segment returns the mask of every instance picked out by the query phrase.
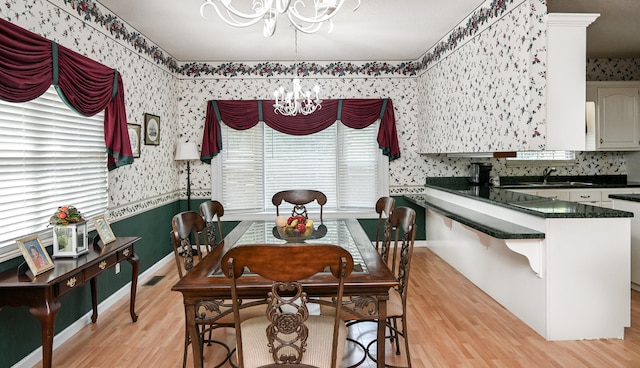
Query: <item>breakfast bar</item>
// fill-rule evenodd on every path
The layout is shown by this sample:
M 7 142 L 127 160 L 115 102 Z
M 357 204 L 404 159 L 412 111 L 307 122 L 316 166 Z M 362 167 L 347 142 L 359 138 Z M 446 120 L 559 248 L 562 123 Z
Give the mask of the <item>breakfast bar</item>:
M 630 326 L 630 221 L 634 214 L 628 212 L 536 196 L 496 187 L 473 187 L 466 183 L 427 185 L 423 194 L 404 195 L 406 199 L 426 209 L 426 238 L 428 247 L 468 279 L 514 314 L 547 340 L 573 340 L 611 338 L 624 338 L 624 328 Z

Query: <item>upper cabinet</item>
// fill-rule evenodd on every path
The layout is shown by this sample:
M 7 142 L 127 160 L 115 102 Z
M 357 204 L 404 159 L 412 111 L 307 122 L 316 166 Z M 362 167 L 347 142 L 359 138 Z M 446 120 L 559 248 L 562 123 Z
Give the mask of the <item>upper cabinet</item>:
M 640 82 L 588 82 L 586 94 L 587 104 L 587 127 L 592 125 L 596 128 L 592 135 L 587 129 L 587 149 L 604 150 L 640 150 L 640 118 L 639 114 L 640 100 Z
M 586 28 L 600 15 L 583 13 L 575 14 L 558 13 L 548 14 L 547 23 L 547 121 L 546 150 L 567 150 L 582 151 L 586 149 L 585 122 L 585 104 L 584 100 L 586 84 Z

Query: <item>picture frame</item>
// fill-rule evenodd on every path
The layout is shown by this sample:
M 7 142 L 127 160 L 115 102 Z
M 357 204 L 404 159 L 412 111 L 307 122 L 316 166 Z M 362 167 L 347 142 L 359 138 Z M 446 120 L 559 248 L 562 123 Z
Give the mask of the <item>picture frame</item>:
M 92 218 L 91 220 L 94 225 L 96 230 L 98 233 L 103 244 L 107 244 L 112 242 L 116 240 L 116 237 L 113 232 L 109 224 L 104 215 L 99 215 Z
M 132 152 L 134 158 L 139 158 L 141 149 L 140 150 L 141 138 L 141 126 L 137 124 L 128 124 L 128 130 L 130 141 Z
M 159 145 L 160 141 L 160 117 L 156 115 L 145 113 L 144 118 L 145 125 L 144 129 L 145 145 Z
M 16 241 L 29 268 L 34 277 L 54 268 L 55 266 L 51 258 L 37 235 L 33 235 L 16 240 Z

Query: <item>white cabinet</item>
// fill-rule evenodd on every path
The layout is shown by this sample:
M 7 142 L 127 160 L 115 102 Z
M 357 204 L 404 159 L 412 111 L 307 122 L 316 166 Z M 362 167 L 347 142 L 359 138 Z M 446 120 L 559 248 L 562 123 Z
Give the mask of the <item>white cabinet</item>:
M 625 194 L 640 193 L 640 188 L 612 188 L 598 189 L 586 188 L 566 189 L 518 189 L 513 191 L 528 194 L 535 195 L 547 198 L 576 202 L 596 206 L 611 208 L 613 207 L 611 198 L 609 198 L 609 194 Z
M 570 199 L 568 190 L 556 189 L 549 189 L 545 190 L 538 190 L 537 195 L 549 198 L 561 200 L 569 201 Z
M 587 82 L 587 101 L 595 101 L 595 134 L 590 135 L 591 132 L 587 131 L 587 139 L 595 139 L 595 150 L 640 150 L 640 117 L 639 113 L 640 103 L 640 83 L 636 82 Z M 587 119 L 591 118 L 587 112 Z M 591 146 L 589 141 L 586 146 Z
M 601 190 L 597 189 L 569 189 L 569 200 L 573 202 L 577 202 L 590 205 L 597 206 L 601 206 Z

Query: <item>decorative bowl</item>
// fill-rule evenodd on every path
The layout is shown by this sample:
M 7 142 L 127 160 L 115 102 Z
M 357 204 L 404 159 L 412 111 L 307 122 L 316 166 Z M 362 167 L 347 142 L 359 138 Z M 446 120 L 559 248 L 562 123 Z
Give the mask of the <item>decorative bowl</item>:
M 307 227 L 304 233 L 297 232 L 294 227 L 282 227 L 276 226 L 278 233 L 282 239 L 289 243 L 298 243 L 303 242 L 312 234 L 314 230 L 313 226 Z

